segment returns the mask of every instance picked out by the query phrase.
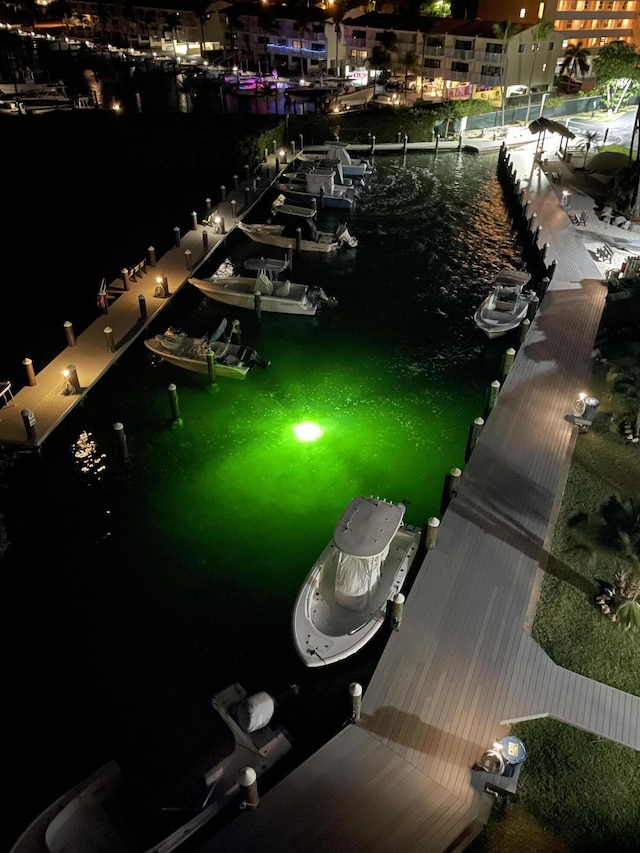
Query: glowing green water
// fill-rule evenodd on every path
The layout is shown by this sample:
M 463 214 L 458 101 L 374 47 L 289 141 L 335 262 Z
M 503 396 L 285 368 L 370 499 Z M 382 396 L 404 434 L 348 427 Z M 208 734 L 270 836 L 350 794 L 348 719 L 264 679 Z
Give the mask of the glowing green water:
M 322 286 L 340 302 L 314 319 L 264 314 L 260 324 L 251 312 L 229 312 L 186 284 L 165 311 L 162 321 L 198 335 L 215 329 L 223 316 L 240 318 L 244 340 L 272 362 L 268 370 L 252 372 L 243 382 L 220 378 L 213 393 L 205 377 L 162 363 L 154 365 L 141 342 L 126 353 L 79 410 L 48 440 L 42 461 L 21 463 L 15 515 L 38 518 L 37 537 L 29 524 L 15 524 L 5 565 L 29 610 L 16 609 L 14 634 L 21 638 L 20 672 L 31 671 L 33 688 L 20 687 L 26 707 L 40 693 L 56 695 L 56 704 L 37 730 L 46 743 L 61 739 L 62 766 L 88 771 L 104 750 L 114 719 L 126 717 L 132 695 L 183 671 L 192 671 L 214 686 L 236 678 L 250 689 L 276 689 L 293 680 L 307 685 L 313 706 L 361 674 L 356 660 L 310 676 L 294 653 L 290 635 L 291 609 L 303 580 L 349 499 L 360 494 L 410 501 L 405 520 L 419 527 L 439 513 L 443 481 L 452 466 L 463 467 L 468 432 L 473 419 L 483 413 L 486 392 L 512 339 L 488 342 L 471 321 L 492 271 L 518 261 L 491 158 L 420 155 L 406 161 L 380 158 L 368 191 L 348 224 L 360 247 L 337 255 L 295 258 L 291 279 Z M 224 250 L 236 264 L 265 252 L 239 235 Z M 307 419 L 324 430 L 317 442 L 301 443 L 293 433 L 294 425 Z M 112 424 L 123 422 L 129 451 L 129 463 L 120 461 Z M 97 445 L 86 458 L 75 459 L 72 447 L 85 430 Z M 181 421 L 171 425 L 167 385 L 177 385 Z M 223 255 L 201 273 L 210 274 L 223 259 Z M 38 631 L 25 631 L 25 614 Z

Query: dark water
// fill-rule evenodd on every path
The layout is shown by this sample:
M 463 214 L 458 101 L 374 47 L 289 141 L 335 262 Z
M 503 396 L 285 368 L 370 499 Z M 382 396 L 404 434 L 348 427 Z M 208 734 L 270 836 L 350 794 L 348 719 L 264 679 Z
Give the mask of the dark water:
M 295 257 L 290 279 L 320 285 L 340 303 L 313 319 L 231 312 L 185 284 L 152 332 L 171 324 L 197 335 L 214 330 L 223 317 L 241 319 L 243 339 L 272 361 L 269 370 L 253 372 L 244 382 L 220 379 L 213 394 L 204 377 L 152 360 L 141 342 L 135 345 L 46 443 L 42 459 L 22 455 L 4 477 L 5 513 L 11 544 L 4 558 L 6 705 L 10 746 L 4 772 L 11 785 L 7 842 L 52 798 L 112 754 L 118 730 L 145 695 L 180 676 L 211 691 L 237 679 L 249 690 L 277 690 L 294 681 L 304 688 L 294 713 L 285 718 L 296 738 L 295 762 L 336 731 L 349 714 L 347 686 L 354 679 L 366 684 L 385 640 L 384 631 L 361 655 L 327 670 L 307 671 L 294 653 L 290 636 L 291 609 L 298 590 L 346 503 L 358 493 L 410 501 L 405 519 L 418 526 L 439 513 L 444 475 L 463 463 L 469 425 L 483 411 L 486 388 L 498 376 L 503 350 L 515 341 L 487 342 L 471 321 L 492 271 L 520 262 L 495 176 L 495 158 L 451 155 L 377 158 L 376 173 L 348 224 L 360 247 L 337 254 Z M 226 257 L 239 268 L 244 258 L 267 253 L 238 233 L 200 272 L 209 275 Z M 309 445 L 296 442 L 292 427 L 306 419 L 320 424 L 323 438 Z M 112 424 L 124 423 L 130 458 L 125 464 L 118 455 Z M 171 426 L 167 384 L 177 384 L 182 423 Z M 56 275 L 55 290 L 70 305 L 87 294 L 71 293 Z M 56 346 L 51 334 L 29 353 L 41 359 Z M 338 218 L 322 211 L 320 227 L 333 228 Z M 30 295 L 23 291 L 23 312 L 28 316 Z M 96 252 L 109 252 L 96 233 Z

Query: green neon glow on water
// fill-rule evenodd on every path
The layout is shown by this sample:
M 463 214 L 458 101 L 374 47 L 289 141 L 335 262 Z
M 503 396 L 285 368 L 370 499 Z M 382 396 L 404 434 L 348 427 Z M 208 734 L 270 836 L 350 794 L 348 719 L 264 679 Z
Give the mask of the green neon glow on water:
M 305 421 L 294 426 L 294 433 L 299 442 L 310 442 L 318 440 L 323 435 L 324 431 L 319 425 L 310 421 Z
M 218 378 L 216 394 L 209 391 L 207 378 L 163 363 L 153 367 L 141 342 L 130 349 L 49 443 L 63 448 L 53 473 L 57 499 L 47 506 L 51 565 L 70 565 L 61 531 L 69 531 L 69 519 L 86 519 L 72 525 L 74 553 L 87 552 L 80 575 L 66 569 L 67 598 L 57 604 L 60 622 L 77 623 L 77 613 L 88 613 L 87 666 L 98 659 L 115 682 L 123 673 L 160 672 L 187 659 L 237 678 L 282 677 L 288 665 L 297 673 L 290 635 L 291 612 L 298 590 L 348 502 L 359 494 L 409 502 L 404 520 L 419 527 L 439 515 L 444 478 L 453 466 L 462 468 L 470 424 L 483 410 L 487 387 L 496 377 L 506 343 L 488 343 L 472 323 L 473 311 L 485 293 L 488 274 L 517 260 L 492 160 L 458 156 L 436 160 L 426 157 L 380 159 L 374 181 L 348 223 L 361 245 L 337 256 L 296 257 L 289 278 L 323 288 L 339 302 L 314 319 L 236 312 L 205 299 L 188 284 L 175 296 L 152 333 L 172 324 L 198 336 L 216 328 L 223 317 L 241 320 L 243 340 L 272 362 L 268 370 L 255 369 L 244 381 Z M 82 430 L 89 432 L 102 459 L 100 477 L 76 470 L 70 448 Z M 227 246 L 237 263 L 261 253 L 242 236 Z M 118 460 L 112 423 L 124 423 L 130 458 L 126 465 Z M 322 427 L 321 441 L 299 441 L 292 427 L 308 420 Z M 171 425 L 167 385 L 176 384 L 181 418 Z

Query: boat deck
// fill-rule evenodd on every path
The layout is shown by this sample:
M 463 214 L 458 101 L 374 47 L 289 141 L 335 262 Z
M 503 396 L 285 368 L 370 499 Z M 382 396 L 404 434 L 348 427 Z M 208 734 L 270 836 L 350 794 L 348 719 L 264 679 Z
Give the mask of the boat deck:
M 607 294 L 595 265 L 542 171 L 532 167 L 533 151 L 510 152 L 511 160 L 549 245 L 547 259 L 557 261 L 557 270 L 463 473 L 457 493 L 442 519 L 435 549 L 428 551 L 404 608 L 401 630 L 392 634 L 365 693 L 360 722 L 348 726 L 264 796 L 258 809 L 237 819 L 198 850 L 240 853 L 266 848 L 272 853 L 310 853 L 423 851 L 429 853 L 462 850 L 487 820 L 492 800 L 483 787 L 495 777 L 472 768 L 489 746 L 509 733 L 510 723 L 547 715 L 639 751 L 640 747 L 640 699 L 558 667 L 527 633 L 567 477 L 577 429 L 568 416 L 571 403 L 589 379 L 592 349 Z

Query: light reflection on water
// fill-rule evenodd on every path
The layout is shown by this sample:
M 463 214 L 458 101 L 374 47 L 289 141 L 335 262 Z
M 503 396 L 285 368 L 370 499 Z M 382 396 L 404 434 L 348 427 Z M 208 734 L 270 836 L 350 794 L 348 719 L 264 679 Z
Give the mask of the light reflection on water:
M 486 388 L 497 375 L 503 350 L 513 341 L 488 344 L 471 320 L 493 270 L 519 262 L 495 177 L 495 158 L 420 155 L 377 159 L 375 176 L 348 224 L 360 247 L 337 255 L 295 258 L 291 279 L 321 286 L 340 303 L 313 319 L 264 314 L 260 325 L 250 312 L 229 312 L 187 285 L 177 294 L 153 333 L 170 324 L 198 335 L 216 328 L 222 317 L 240 316 L 244 339 L 273 363 L 242 381 L 219 379 L 213 394 L 205 377 L 151 361 L 141 342 L 122 357 L 87 400 L 48 442 L 40 464 L 25 463 L 16 509 L 37 516 L 48 551 L 41 577 L 22 578 L 20 563 L 34 545 L 26 528 L 8 553 L 8 568 L 26 589 L 39 588 L 29 613 L 46 645 L 35 635 L 22 641 L 24 655 L 39 688 L 55 687 L 58 703 L 40 729 L 45 741 L 56 725 L 66 739 L 65 762 L 86 772 L 87 742 L 106 750 L 113 719 L 126 714 L 130 695 L 178 670 L 191 669 L 215 684 L 236 678 L 252 689 L 277 689 L 290 680 L 306 684 L 315 700 L 319 684 L 328 696 L 361 674 L 353 661 L 329 675 L 308 675 L 293 653 L 289 632 L 291 607 L 308 569 L 325 544 L 343 507 L 356 494 L 373 494 L 396 500 L 409 499 L 406 520 L 420 526 L 439 511 L 444 476 L 454 466 L 463 467 L 468 428 L 483 408 Z M 88 459 L 99 460 L 100 478 L 78 474 L 70 448 L 76 441 L 92 442 Z M 235 234 L 224 251 L 237 265 L 264 249 Z M 311 419 L 325 430 L 321 440 L 306 445 L 294 440 L 293 425 Z M 119 457 L 112 427 L 122 421 L 128 440 L 129 463 Z M 181 423 L 171 426 L 167 384 L 177 384 Z M 224 257 L 213 258 L 201 274 L 212 274 Z M 329 212 L 321 213 L 329 225 L 338 220 Z

